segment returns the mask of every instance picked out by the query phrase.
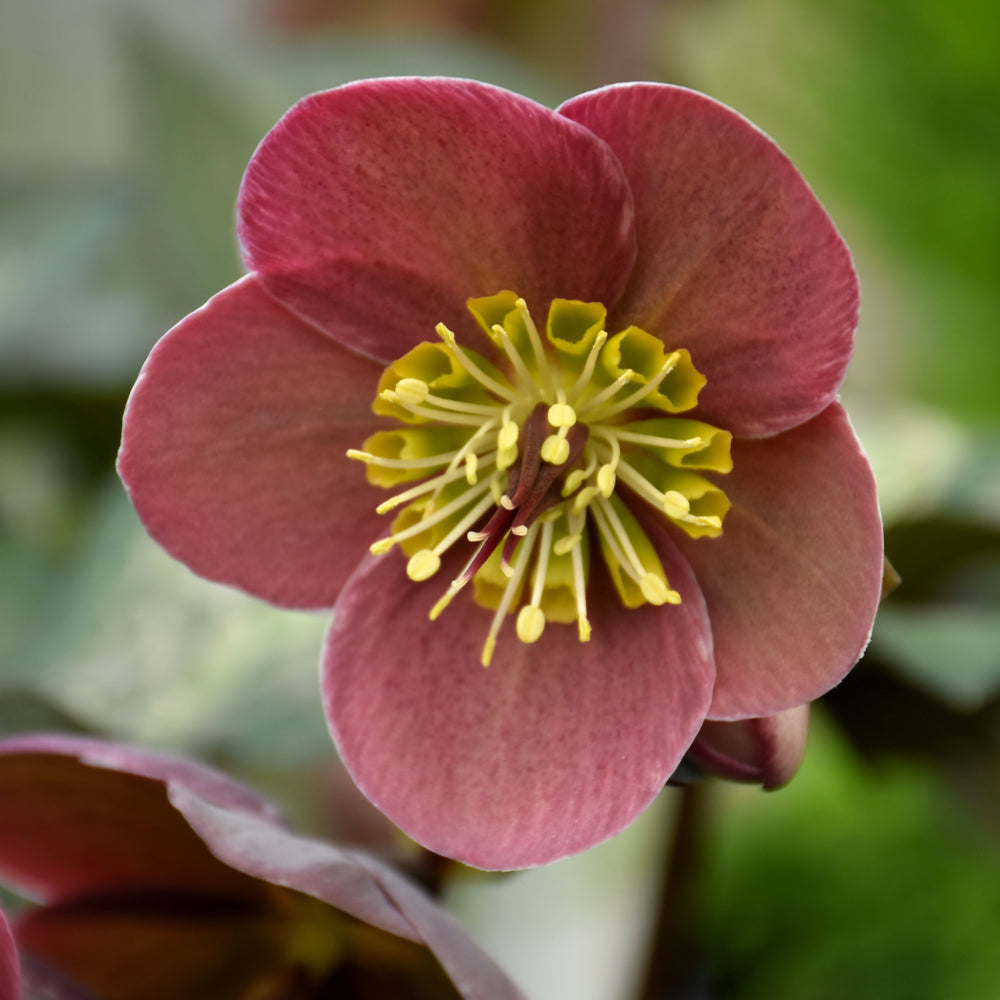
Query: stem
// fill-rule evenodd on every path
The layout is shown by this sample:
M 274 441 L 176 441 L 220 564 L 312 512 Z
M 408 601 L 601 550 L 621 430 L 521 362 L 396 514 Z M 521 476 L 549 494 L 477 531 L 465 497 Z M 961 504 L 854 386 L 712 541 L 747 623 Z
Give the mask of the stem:
M 404 866 L 408 875 L 421 885 L 431 897 L 440 898 L 448 878 L 458 866 L 456 862 L 421 847 L 415 858 L 408 864 Z
M 700 934 L 702 917 L 700 899 L 705 857 L 708 820 L 705 785 L 700 783 L 681 787 L 674 835 L 668 849 L 661 880 L 659 906 L 644 977 L 636 1000 L 678 1000 L 695 996 L 704 970 Z

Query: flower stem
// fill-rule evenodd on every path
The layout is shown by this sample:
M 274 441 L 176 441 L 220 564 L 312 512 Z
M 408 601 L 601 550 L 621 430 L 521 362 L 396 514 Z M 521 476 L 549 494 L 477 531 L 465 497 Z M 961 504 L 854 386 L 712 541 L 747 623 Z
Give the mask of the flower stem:
M 704 974 L 701 928 L 702 916 L 700 901 L 708 827 L 707 790 L 705 784 L 693 784 L 680 788 L 674 835 L 669 846 L 661 880 L 658 911 L 653 931 L 645 973 L 636 1000 L 678 1000 L 698 996 Z

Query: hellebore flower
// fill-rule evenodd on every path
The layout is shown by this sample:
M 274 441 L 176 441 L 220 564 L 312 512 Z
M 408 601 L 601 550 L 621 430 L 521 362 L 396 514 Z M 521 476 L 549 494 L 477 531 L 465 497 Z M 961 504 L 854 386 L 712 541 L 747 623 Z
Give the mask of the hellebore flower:
M 0 880 L 38 901 L 13 922 L 15 937 L 24 960 L 67 979 L 98 1000 L 319 1000 L 326 997 L 466 998 L 470 1000 L 518 1000 L 522 995 L 448 915 L 418 889 L 374 857 L 289 833 L 273 806 L 224 775 L 190 761 L 92 739 L 33 735 L 0 740 Z M 0 937 L 0 976 L 16 977 L 16 955 Z
M 410 835 L 433 850 L 484 868 L 538 865 L 589 847 L 621 830 L 649 804 L 707 720 L 768 716 L 810 701 L 840 681 L 870 637 L 882 573 L 882 531 L 871 472 L 836 395 L 849 359 L 859 303 L 850 252 L 792 164 L 768 138 L 732 110 L 686 88 L 651 84 L 608 86 L 552 110 L 484 84 L 439 78 L 364 81 L 304 99 L 266 136 L 249 164 L 239 196 L 238 231 L 249 274 L 179 324 L 152 350 L 127 407 L 119 470 L 148 532 L 195 571 L 286 607 L 338 606 L 323 655 L 323 697 L 335 742 L 360 788 Z

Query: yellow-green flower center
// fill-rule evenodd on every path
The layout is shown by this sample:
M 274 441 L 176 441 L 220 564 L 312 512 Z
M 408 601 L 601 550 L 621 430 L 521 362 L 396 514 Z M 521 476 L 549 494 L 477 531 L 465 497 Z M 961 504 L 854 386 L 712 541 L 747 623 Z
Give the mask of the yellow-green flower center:
M 691 537 L 719 536 L 730 501 L 705 472 L 726 473 L 731 470 L 730 433 L 702 422 L 675 416 L 693 408 L 705 381 L 684 349 L 667 352 L 661 340 L 634 326 L 610 336 L 605 329 L 606 309 L 599 303 L 554 299 L 542 337 L 524 301 L 508 290 L 494 296 L 469 300 L 469 309 L 500 351 L 502 366 L 457 343 L 454 333 L 439 323 L 440 342 L 423 342 L 388 367 L 380 380 L 374 413 L 398 419 L 405 427 L 376 433 L 347 455 L 367 463 L 370 483 L 389 488 L 421 480 L 378 506 L 379 513 L 400 509 L 389 534 L 371 547 L 379 555 L 398 545 L 408 557 L 407 574 L 419 582 L 437 573 L 444 553 L 456 544 L 472 545 L 468 562 L 430 612 L 433 620 L 470 580 L 478 603 L 495 610 L 481 658 L 487 666 L 505 616 L 517 609 L 516 633 L 526 644 L 538 640 L 548 622 L 577 623 L 580 641 L 590 638 L 586 593 L 594 542 L 626 607 L 681 602 L 670 586 L 657 552 L 622 496 L 639 498 Z

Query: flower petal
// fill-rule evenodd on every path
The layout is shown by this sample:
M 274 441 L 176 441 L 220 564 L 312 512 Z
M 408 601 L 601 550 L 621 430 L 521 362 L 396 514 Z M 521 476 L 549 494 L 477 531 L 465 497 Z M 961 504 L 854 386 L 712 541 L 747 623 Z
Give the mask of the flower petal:
M 573 628 L 552 623 L 530 647 L 517 640 L 512 620 L 503 627 L 488 671 L 478 661 L 492 615 L 463 594 L 432 625 L 426 617 L 442 588 L 411 583 L 395 555 L 366 560 L 343 592 L 325 650 L 323 687 L 327 717 L 345 763 L 366 795 L 411 836 L 430 849 L 478 867 L 496 869 L 536 866 L 593 846 L 623 829 L 649 804 L 687 749 L 704 717 L 712 687 L 711 641 L 700 595 L 689 569 L 677 553 L 665 566 L 670 583 L 683 597 L 682 605 L 624 610 L 607 575 L 594 568 L 587 597 L 593 638 L 581 645 Z
M 263 906 L 253 906 L 216 896 L 137 890 L 131 892 L 80 897 L 29 910 L 17 923 L 17 937 L 24 952 L 92 991 L 86 995 L 105 1000 L 230 1000 L 266 995 L 259 991 L 263 985 L 276 985 L 275 977 L 281 974 L 284 942 L 279 920 Z
M 191 762 L 130 747 L 71 737 L 29 736 L 0 740 L 0 870 L 7 881 L 46 900 L 90 891 L 159 884 L 243 898 L 257 894 L 254 881 L 222 864 L 213 856 L 167 800 L 166 782 L 177 782 L 226 807 L 278 819 L 274 808 L 234 781 Z
M 0 910 L 0 996 L 9 997 L 13 1000 L 21 996 L 21 985 L 20 968 L 16 946 L 7 920 L 2 910 Z
M 804 422 L 831 402 L 842 379 L 851 350 L 860 299 L 850 254 L 827 215 L 789 160 L 769 138 L 731 109 L 697 92 L 667 85 L 636 84 L 607 87 L 572 100 L 558 110 L 608 141 L 623 165 L 635 198 L 638 256 L 632 278 L 614 315 L 622 326 L 631 322 L 664 337 L 670 348 L 686 347 L 708 380 L 696 415 L 741 436 L 763 436 Z
M 293 607 L 331 607 L 344 580 L 381 528 L 361 464 L 346 459 L 347 448 L 357 446 L 374 426 L 370 406 L 381 369 L 371 361 L 347 351 L 273 302 L 252 278 L 245 278 L 222 292 L 160 339 L 145 365 L 127 406 L 118 468 L 148 532 L 173 555 L 205 577 L 236 586 L 276 604 Z
M 428 945 L 464 997 L 515 1000 L 522 994 L 446 912 L 430 900 L 424 893 L 374 857 L 361 852 L 290 834 L 259 818 L 219 808 L 179 787 L 172 796 L 175 805 L 221 859 L 250 875 L 309 894 L 365 922 L 402 937 Z
M 239 231 L 246 262 L 274 295 L 351 347 L 388 362 L 431 335 L 438 321 L 463 330 L 472 326 L 465 310 L 466 299 L 512 288 L 543 316 L 554 296 L 614 302 L 625 285 L 635 252 L 630 191 L 615 156 L 593 134 L 534 102 L 498 88 L 466 80 L 397 78 L 363 81 L 311 96 L 293 107 L 264 140 L 247 168 L 239 199 Z
M 734 442 L 734 468 L 724 485 L 732 504 L 719 539 L 680 540 L 681 547 L 695 572 L 709 608 L 718 676 L 709 717 L 723 719 L 770 715 L 817 698 L 841 680 L 859 658 L 868 641 L 880 595 L 883 560 L 882 529 L 872 472 L 841 406 L 835 403 L 806 424 L 768 440 Z
M 809 719 L 809 705 L 802 705 L 776 715 L 733 721 L 706 721 L 688 753 L 701 768 L 710 774 L 731 780 L 760 784 L 767 790 L 779 789 L 792 778 L 798 769 L 804 755 Z

